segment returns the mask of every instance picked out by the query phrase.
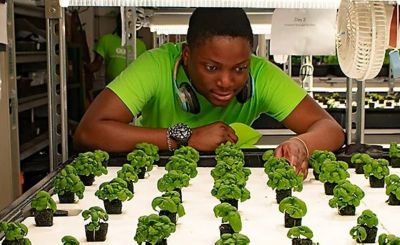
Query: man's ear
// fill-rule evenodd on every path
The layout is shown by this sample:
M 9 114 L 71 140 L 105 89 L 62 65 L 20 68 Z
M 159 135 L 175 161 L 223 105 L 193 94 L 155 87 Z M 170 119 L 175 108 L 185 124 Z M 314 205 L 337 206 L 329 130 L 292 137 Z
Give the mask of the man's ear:
M 186 66 L 187 66 L 190 54 L 190 50 L 188 45 L 187 44 L 183 44 L 182 49 L 182 57 L 183 65 Z

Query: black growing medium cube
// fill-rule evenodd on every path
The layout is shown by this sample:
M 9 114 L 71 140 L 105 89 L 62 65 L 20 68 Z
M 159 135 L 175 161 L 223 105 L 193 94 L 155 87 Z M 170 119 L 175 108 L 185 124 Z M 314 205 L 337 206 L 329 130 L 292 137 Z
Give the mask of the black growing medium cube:
M 371 228 L 365 225 L 362 225 L 362 227 L 366 230 L 367 236 L 364 240 L 355 240 L 359 243 L 375 243 L 377 234 L 377 227 L 373 227 Z
M 291 228 L 297 226 L 301 226 L 302 218 L 294 218 L 290 216 L 290 215 L 285 212 L 284 217 L 284 227 L 289 228 Z
M 292 196 L 292 190 L 290 189 L 284 189 L 282 190 L 276 190 L 276 198 L 278 205 L 284 198 Z
M 157 245 L 167 245 L 167 240 L 165 239 L 164 239 L 159 242 L 155 244 Z M 146 242 L 145 245 L 153 245 L 149 242 Z
M 337 183 L 335 183 L 325 182 L 324 185 L 325 194 L 328 195 L 333 195 L 333 189 L 336 187 Z
M 347 205 L 347 206 L 339 208 L 338 207 L 338 211 L 339 215 L 346 216 L 351 216 L 355 215 L 355 206 L 351 205 Z
M 133 181 L 127 181 L 127 186 L 128 190 L 132 192 L 133 195 L 134 193 L 134 186 Z
M 229 234 L 233 234 L 234 232 L 234 231 L 230 224 L 226 223 L 223 223 L 225 224 L 221 224 L 219 227 L 220 235 L 221 237 L 222 235 L 227 233 Z
M 24 244 L 24 239 L 14 240 L 6 240 L 6 239 L 0 244 L 5 245 L 24 245 L 25 243 Z
M 95 180 L 95 175 L 93 174 L 91 174 L 87 176 L 85 175 L 79 175 L 79 177 L 85 186 L 91 186 Z
M 88 242 L 95 241 L 105 241 L 108 230 L 108 224 L 106 223 L 100 223 L 100 227 L 99 230 L 95 231 L 90 231 L 87 229 L 88 225 L 89 224 L 85 225 L 85 229 L 86 237 Z
M 292 241 L 292 245 L 312 245 L 313 243 L 311 239 L 301 238 L 293 238 Z
M 319 173 L 318 173 L 314 170 L 313 169 L 313 174 L 315 178 L 315 180 L 319 180 Z
M 65 191 L 63 195 L 58 194 L 59 202 L 62 203 L 74 203 L 75 201 L 75 193 L 69 191 Z
M 370 187 L 373 188 L 383 188 L 385 183 L 384 180 L 384 178 L 379 179 L 372 175 L 369 178 Z
M 354 163 L 355 170 L 356 174 L 364 174 L 364 168 L 363 170 L 364 163 Z
M 146 167 L 141 167 L 143 168 L 139 168 L 138 173 L 137 172 L 138 175 L 139 180 L 140 179 L 144 179 L 146 171 Z
M 228 203 L 230 204 L 237 209 L 238 209 L 238 200 L 234 199 L 221 199 L 220 202 L 222 203 L 226 202 L 224 203 Z
M 395 194 L 391 193 L 390 192 L 389 197 L 388 201 L 387 201 L 389 205 L 398 206 L 400 205 L 400 200 L 398 200 Z
M 390 163 L 391 167 L 396 168 L 400 168 L 400 158 L 395 157 L 397 158 L 392 157 L 390 160 Z
M 166 210 L 160 210 L 159 215 L 161 216 L 163 215 L 168 217 L 172 223 L 176 224 L 177 220 L 177 213 L 173 213 Z
M 104 200 L 104 206 L 107 213 L 108 214 L 121 214 L 122 212 L 122 203 L 119 199 L 115 199 L 111 201 L 107 200 Z
M 34 215 L 35 217 L 36 226 L 43 227 L 48 227 L 53 225 L 53 211 L 50 209 L 44 209 L 46 210 L 39 211 L 35 211 Z

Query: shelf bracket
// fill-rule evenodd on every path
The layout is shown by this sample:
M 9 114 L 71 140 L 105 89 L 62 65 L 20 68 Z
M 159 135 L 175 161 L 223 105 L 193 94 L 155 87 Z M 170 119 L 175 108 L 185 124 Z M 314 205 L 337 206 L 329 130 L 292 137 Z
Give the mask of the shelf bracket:
M 358 144 L 364 144 L 365 119 L 365 81 L 356 81 L 357 83 L 356 102 L 357 106 L 355 112 L 353 112 L 352 102 L 353 100 L 353 79 L 347 78 L 346 83 L 347 90 L 346 99 L 347 103 L 346 104 L 346 142 L 348 145 L 353 143 Z M 353 132 L 353 125 L 355 125 L 355 135 Z
M 47 63 L 49 100 L 48 104 L 49 126 L 49 140 L 50 172 L 57 168 L 57 166 L 68 159 L 68 138 L 67 132 L 68 128 L 67 105 L 66 72 L 66 52 L 65 29 L 65 13 L 63 8 L 59 4 L 59 0 L 46 0 L 45 2 L 47 38 Z

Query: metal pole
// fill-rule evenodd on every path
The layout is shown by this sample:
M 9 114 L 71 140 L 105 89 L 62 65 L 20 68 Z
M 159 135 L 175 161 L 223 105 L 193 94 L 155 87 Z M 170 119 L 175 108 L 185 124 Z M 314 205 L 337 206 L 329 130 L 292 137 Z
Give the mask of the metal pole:
M 352 86 L 353 81 L 351 78 L 347 78 L 346 81 L 346 92 L 347 90 L 346 97 L 346 141 L 347 145 L 353 143 L 352 140 L 354 137 L 353 138 L 352 127 L 353 120 L 352 103 L 353 99 Z
M 365 81 L 357 81 L 357 98 L 356 123 L 356 134 L 355 143 L 358 144 L 362 144 L 364 143 L 364 139 L 365 119 Z
M 49 123 L 49 143 L 50 165 L 50 171 L 52 171 L 61 163 L 68 159 L 68 143 L 67 132 L 68 128 L 67 105 L 66 72 L 66 53 L 65 30 L 65 24 L 64 9 L 61 8 L 58 0 L 46 0 L 45 5 L 47 36 L 47 49 L 48 85 L 49 101 L 48 105 Z
M 137 17 L 136 8 L 134 7 L 126 7 L 124 8 L 125 22 L 125 28 L 124 32 L 126 43 L 125 42 L 126 58 L 126 66 L 128 66 L 132 61 L 136 59 L 137 55 L 136 48 L 136 23 Z

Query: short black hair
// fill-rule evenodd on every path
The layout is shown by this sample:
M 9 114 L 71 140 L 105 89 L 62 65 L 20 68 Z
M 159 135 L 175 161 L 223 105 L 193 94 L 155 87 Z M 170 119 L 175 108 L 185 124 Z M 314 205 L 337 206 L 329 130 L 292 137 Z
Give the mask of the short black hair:
M 196 8 L 192 14 L 189 21 L 189 28 L 187 34 L 187 42 L 190 47 L 194 47 L 200 44 L 207 39 L 214 36 L 219 36 L 242 37 L 247 39 L 253 48 L 253 34 L 250 22 L 244 10 L 240 8 Z

